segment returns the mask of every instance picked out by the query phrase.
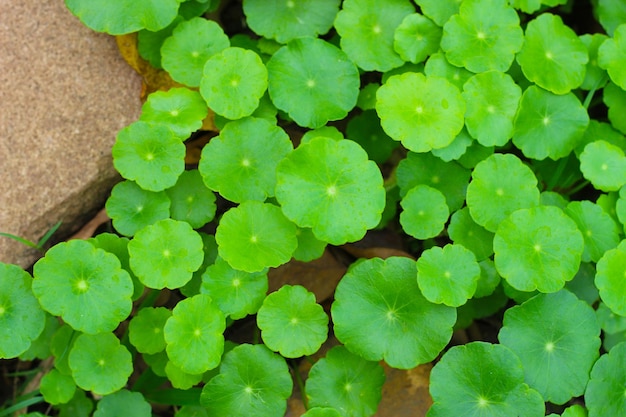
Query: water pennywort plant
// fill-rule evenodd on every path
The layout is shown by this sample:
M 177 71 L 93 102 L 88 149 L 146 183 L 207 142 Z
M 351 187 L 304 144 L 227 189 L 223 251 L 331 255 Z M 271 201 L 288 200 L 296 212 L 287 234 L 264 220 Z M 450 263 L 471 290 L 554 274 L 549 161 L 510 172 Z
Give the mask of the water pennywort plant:
M 621 0 L 282 0 L 181 0 L 177 1 L 65 0 L 68 9 L 90 28 L 114 35 L 135 35 L 140 56 L 171 80 L 151 87 L 139 120 L 120 130 L 112 150 L 113 162 L 122 177 L 105 204 L 115 232 L 55 245 L 27 272 L 13 265 L 0 265 L 0 359 L 42 360 L 39 395 L 4 405 L 0 415 L 40 403 L 46 415 L 73 416 L 284 416 L 289 396 L 298 396 L 310 417 L 367 417 L 377 413 L 387 368 L 430 370 L 431 417 L 626 416 L 626 285 L 626 8 Z M 289 275 L 308 268 L 327 281 L 328 258 L 345 264 L 338 284 L 325 293 L 307 279 Z M 193 156 L 189 144 L 200 139 L 207 143 Z M 306 361 L 314 363 L 303 377 Z

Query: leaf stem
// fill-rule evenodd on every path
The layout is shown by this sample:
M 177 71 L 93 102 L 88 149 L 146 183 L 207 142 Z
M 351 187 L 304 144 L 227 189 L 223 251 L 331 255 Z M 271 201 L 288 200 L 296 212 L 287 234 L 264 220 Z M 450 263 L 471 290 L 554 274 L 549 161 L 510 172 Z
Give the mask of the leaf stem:
M 608 74 L 606 74 L 601 78 L 599 79 L 593 87 L 587 94 L 583 103 L 583 106 L 587 111 L 589 107 L 595 93 L 599 87 L 605 83 L 608 79 Z

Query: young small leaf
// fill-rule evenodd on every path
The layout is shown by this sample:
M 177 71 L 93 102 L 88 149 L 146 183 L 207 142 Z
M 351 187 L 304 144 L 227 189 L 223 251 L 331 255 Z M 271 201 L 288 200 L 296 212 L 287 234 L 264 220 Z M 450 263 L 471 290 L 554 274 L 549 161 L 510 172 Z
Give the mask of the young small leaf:
M 449 216 L 449 211 L 444 194 L 434 188 L 424 185 L 417 185 L 408 191 L 406 195 L 401 200 L 400 204 L 403 210 L 400 214 L 399 220 L 404 231 L 415 238 L 423 240 L 435 237 L 441 233 Z
M 167 189 L 166 192 L 171 201 L 170 212 L 171 219 L 187 222 L 194 229 L 200 228 L 210 221 L 215 217 L 216 207 L 216 197 L 210 190 L 206 188 L 203 182 L 202 177 L 198 170 L 187 170 L 182 173 L 173 187 Z
M 185 88 L 172 88 L 167 91 L 158 91 L 150 94 L 142 107 L 142 112 L 139 120 L 147 122 L 152 122 L 166 125 L 175 132 L 176 136 L 183 138 L 187 138 L 194 132 L 201 128 L 203 120 L 207 117 L 208 111 L 207 106 L 201 95 L 196 91 Z

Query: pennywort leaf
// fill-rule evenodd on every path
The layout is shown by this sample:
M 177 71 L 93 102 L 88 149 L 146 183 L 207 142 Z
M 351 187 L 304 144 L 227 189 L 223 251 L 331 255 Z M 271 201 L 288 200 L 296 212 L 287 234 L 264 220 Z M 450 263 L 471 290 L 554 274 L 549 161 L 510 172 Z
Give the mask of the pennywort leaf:
M 261 336 L 266 346 L 272 350 L 280 353 L 283 357 L 292 358 L 310 355 L 318 351 L 322 344 L 326 340 L 328 331 L 328 317 L 321 306 L 315 302 L 315 294 L 298 285 L 294 286 L 286 285 L 266 297 L 257 314 L 257 324 L 261 331 Z
M 566 290 L 550 294 L 540 294 L 519 305 L 508 309 L 504 316 L 504 324 L 498 335 L 500 342 L 515 352 L 521 360 L 528 385 L 538 391 L 545 400 L 557 404 L 563 404 L 573 397 L 582 395 L 587 385 L 591 368 L 599 355 L 600 341 L 600 327 L 596 319 L 594 311 L 588 304 Z
M 623 90 L 626 90 L 626 69 L 623 67 L 626 60 L 626 22 L 616 28 L 612 37 L 603 42 L 598 51 L 598 67 L 606 69 L 612 81 Z
M 580 169 L 584 177 L 590 181 L 595 188 L 604 191 L 618 191 L 626 182 L 626 156 L 621 148 L 602 140 L 596 140 L 586 145 L 583 151 L 580 155 Z
M 623 387 L 626 383 L 626 373 L 624 370 L 624 360 L 626 353 L 626 343 L 622 342 L 600 357 L 593 367 L 591 371 L 590 379 L 584 395 L 586 405 L 589 412 L 589 417 L 598 417 L 606 415 L 619 415 L 626 412 L 626 400 Z
M 167 320 L 171 317 L 171 311 L 163 307 L 145 307 L 139 311 L 137 315 L 132 318 L 129 324 L 129 339 L 131 343 L 140 353 L 155 354 L 164 350 L 166 345 L 163 333 L 163 329 Z
M 584 240 L 575 222 L 560 209 L 553 206 L 537 206 L 529 208 L 517 210 L 499 224 L 494 239 L 495 265 L 498 272 L 511 286 L 518 290 L 525 291 L 556 292 L 575 276 L 578 270 L 584 248 Z
M 589 201 L 575 201 L 568 203 L 564 212 L 575 221 L 584 238 L 585 244 L 584 251 L 581 258 L 583 262 L 597 262 L 607 251 L 616 247 L 620 241 L 618 226 L 608 213 L 607 213 L 599 206 Z
M 595 278 L 595 284 L 599 291 L 601 299 L 614 313 L 622 316 L 626 316 L 626 306 L 624 303 L 624 297 L 626 293 L 626 284 L 623 278 L 626 265 L 626 245 L 622 242 L 619 246 L 613 249 L 606 251 L 597 263 L 597 270 Z
M 413 13 L 404 17 L 400 25 L 395 29 L 394 36 L 394 49 L 406 62 L 419 63 L 425 61 L 427 57 L 438 51 L 443 30 L 428 18 L 418 13 Z
M 256 200 L 263 201 L 268 197 L 273 196 L 276 183 L 276 166 L 293 148 L 292 144 L 284 130 L 267 120 L 251 117 L 227 123 L 221 131 L 219 136 L 212 139 L 203 149 L 199 165 L 199 171 L 206 186 L 211 189 L 220 193 L 224 198 L 236 202 L 242 202 L 248 200 Z
M 269 93 L 273 103 L 279 109 L 286 112 L 299 126 L 317 128 L 325 125 L 328 121 L 342 119 L 355 107 L 359 92 L 359 76 L 357 68 L 344 52 L 324 40 L 311 38 L 298 38 L 278 50 L 267 63 Z
M 193 228 L 200 228 L 210 221 L 215 217 L 216 207 L 216 198 L 212 191 L 205 187 L 203 181 L 201 174 L 198 170 L 187 170 L 182 173 L 173 187 L 167 189 L 166 192 L 171 201 L 170 212 L 170 217 L 175 220 L 184 221 L 188 223 Z
M 121 390 L 104 397 L 98 402 L 96 410 L 94 413 L 93 417 L 114 417 L 122 415 L 131 415 L 135 417 L 150 417 L 152 414 L 152 408 L 140 392 L 133 392 L 126 390 Z
M 489 257 L 493 254 L 493 240 L 494 234 L 476 223 L 471 216 L 468 208 L 465 207 L 452 214 L 448 228 L 448 235 L 454 243 L 459 244 L 472 251 L 479 262 Z
M 139 120 L 156 123 L 163 124 L 173 130 L 176 135 L 181 138 L 187 138 L 194 132 L 201 128 L 203 120 L 207 117 L 208 111 L 207 106 L 201 95 L 196 91 L 185 88 L 172 88 L 167 91 L 158 91 L 150 94 L 142 107 L 142 112 Z
M 365 151 L 355 142 L 347 140 L 336 141 L 326 137 L 317 137 L 306 143 L 302 144 L 279 163 L 277 170 L 276 198 L 281 205 L 284 215 L 300 227 L 310 227 L 318 239 L 336 245 L 358 240 L 363 237 L 366 231 L 376 226 L 380 220 L 385 204 L 385 194 L 381 173 L 375 163 L 369 160 Z
M 446 197 L 438 190 L 427 185 L 417 185 L 408 191 L 406 195 L 401 200 L 400 204 L 403 210 L 400 214 L 400 223 L 404 231 L 415 238 L 423 240 L 437 236 L 442 232 L 449 215 L 449 209 L 446 203 Z
M 473 72 L 482 72 L 491 70 L 504 71 L 508 70 L 517 52 L 522 48 L 523 39 L 523 32 L 519 23 L 519 17 L 506 0 L 466 0 L 461 3 L 458 14 L 452 15 L 443 27 L 443 36 L 441 40 L 441 47 L 450 63 L 457 66 L 461 66 Z M 488 9 L 490 13 L 483 12 Z
M 183 371 L 190 374 L 200 374 L 215 368 L 219 365 L 224 348 L 224 341 L 225 319 L 223 314 L 209 296 L 205 294 L 199 294 L 179 302 L 173 310 L 171 317 L 167 319 L 164 328 L 164 334 L 167 356 L 173 363 Z
M 120 262 L 116 256 L 81 240 L 71 240 L 52 247 L 43 258 L 38 261 L 33 268 L 34 278 L 32 285 L 33 292 L 44 309 L 54 315 L 59 316 L 74 329 L 89 334 L 112 331 L 130 314 L 132 305 L 133 283 L 128 273 L 121 268 Z
M 296 226 L 286 218 L 280 208 L 272 204 L 253 201 L 246 201 L 235 208 L 228 210 L 222 217 L 216 231 L 215 237 L 218 244 L 219 256 L 228 262 L 233 268 L 248 272 L 258 272 L 266 268 L 279 266 L 289 261 L 297 245 Z
M 291 394 L 293 382 L 287 365 L 284 359 L 271 351 L 263 345 L 257 345 L 241 344 L 225 354 L 218 375 L 214 377 L 203 387 L 200 402 L 208 411 L 210 415 L 220 416 L 230 415 L 275 417 L 280 417 L 284 415 L 287 404 L 286 400 Z
M 392 367 L 409 369 L 432 360 L 441 352 L 452 336 L 452 327 L 456 320 L 456 313 L 454 308 L 430 303 L 421 293 L 416 280 L 417 270 L 415 262 L 408 258 L 392 257 L 385 260 L 375 258 L 363 261 L 352 267 L 342 279 L 337 287 L 331 310 L 336 337 L 345 345 L 348 350 L 366 359 L 373 361 L 385 360 Z M 410 336 L 418 332 L 423 336 L 418 338 Z

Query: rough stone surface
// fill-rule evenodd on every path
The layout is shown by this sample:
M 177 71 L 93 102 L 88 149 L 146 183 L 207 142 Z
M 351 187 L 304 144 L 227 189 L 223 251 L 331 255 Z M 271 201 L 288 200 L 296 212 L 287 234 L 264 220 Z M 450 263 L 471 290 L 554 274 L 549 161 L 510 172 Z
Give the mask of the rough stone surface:
M 141 80 L 120 56 L 112 36 L 95 33 L 86 27 L 66 9 L 63 0 L 0 0 L 0 107 L 0 232 L 7 232 L 35 241 L 60 219 L 64 225 L 55 236 L 61 238 L 73 232 L 102 206 L 118 176 L 113 169 L 110 153 L 117 131 L 139 117 Z M 39 254 L 8 238 L 0 237 L 0 261 L 27 267 L 34 262 Z

